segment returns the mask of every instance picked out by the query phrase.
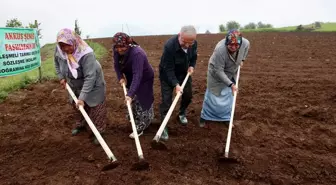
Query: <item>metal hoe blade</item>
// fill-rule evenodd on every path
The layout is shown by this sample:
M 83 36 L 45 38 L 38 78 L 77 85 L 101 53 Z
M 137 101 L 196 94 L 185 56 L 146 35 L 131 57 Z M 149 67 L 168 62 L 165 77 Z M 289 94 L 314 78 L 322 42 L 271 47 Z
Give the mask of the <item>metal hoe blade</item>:
M 160 141 L 152 140 L 151 145 L 152 148 L 158 150 L 167 150 L 167 147 L 164 142 Z
M 110 170 L 115 168 L 119 166 L 120 165 L 119 161 L 110 161 L 110 163 L 104 166 L 101 170 L 104 171 Z
M 226 151 L 224 156 L 223 153 L 220 153 L 219 155 L 218 162 L 222 163 L 231 164 L 239 163 L 239 160 L 238 159 L 233 157 L 229 157 L 227 152 Z
M 132 168 L 131 169 L 131 170 L 135 170 L 139 171 L 144 170 L 148 170 L 149 168 L 149 163 L 143 159 L 140 159 L 138 163 L 133 164 Z
M 218 160 L 220 163 L 226 163 L 230 164 L 239 163 L 237 159 L 235 158 L 231 158 L 233 157 L 229 158 L 222 156 L 223 157 L 219 157 Z
M 160 141 L 160 136 L 158 135 L 156 135 L 152 141 L 151 143 L 151 147 L 156 150 L 167 150 L 167 147 L 164 142 Z

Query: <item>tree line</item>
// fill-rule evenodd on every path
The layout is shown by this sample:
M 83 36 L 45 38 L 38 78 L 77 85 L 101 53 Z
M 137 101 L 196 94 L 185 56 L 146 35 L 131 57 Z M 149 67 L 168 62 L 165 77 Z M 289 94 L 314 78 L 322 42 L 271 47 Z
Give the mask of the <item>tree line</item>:
M 36 20 L 32 23 L 29 23 L 28 26 L 23 26 L 22 22 L 20 21 L 16 18 L 13 19 L 9 20 L 7 20 L 6 25 L 5 27 L 9 27 L 24 28 L 36 28 L 38 33 L 39 39 L 43 38 L 42 37 L 41 30 L 43 30 L 38 27 L 42 24 L 40 23 Z
M 320 29 L 322 25 L 322 22 L 317 21 L 311 24 L 312 25 L 307 25 L 305 26 L 301 25 L 301 24 L 296 27 L 296 31 L 312 31 L 318 29 Z
M 22 22 L 16 18 L 12 18 L 14 19 L 7 20 L 5 27 L 23 28 L 33 28 L 37 29 L 38 35 L 40 40 L 42 38 L 42 34 L 41 30 L 42 30 L 40 27 L 41 23 L 39 23 L 36 19 L 33 23 L 29 23 L 27 26 L 23 26 Z M 75 23 L 74 30 L 77 34 L 81 36 L 82 31 L 81 30 L 78 23 L 78 21 L 76 18 Z M 89 36 L 89 35 L 87 35 L 86 37 L 88 40 Z
M 219 32 L 224 32 L 228 30 L 235 29 L 240 29 L 242 30 L 247 29 L 251 30 L 252 29 L 269 28 L 273 28 L 273 25 L 271 24 L 262 23 L 260 20 L 258 23 L 255 23 L 251 22 L 243 26 L 241 26 L 238 22 L 234 21 L 230 21 L 226 23 L 226 25 L 223 24 L 219 25 Z M 313 30 L 321 28 L 321 26 L 322 22 L 317 21 L 313 23 L 312 24 L 304 26 L 302 25 L 298 25 L 295 30 L 296 31 L 313 31 Z
M 219 31 L 221 32 L 225 32 L 226 30 L 237 29 L 251 29 L 268 28 L 273 28 L 273 25 L 271 24 L 262 23 L 260 20 L 258 23 L 251 22 L 243 26 L 237 22 L 235 21 L 230 21 L 226 23 L 226 25 L 223 24 L 219 25 Z

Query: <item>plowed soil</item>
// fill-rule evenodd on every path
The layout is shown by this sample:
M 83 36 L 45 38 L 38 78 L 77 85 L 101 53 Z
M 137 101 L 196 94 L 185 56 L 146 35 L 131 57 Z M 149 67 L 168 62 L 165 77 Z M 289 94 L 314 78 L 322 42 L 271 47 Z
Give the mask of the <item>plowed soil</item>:
M 71 137 L 71 129 L 74 125 L 73 109 L 67 102 L 67 92 L 59 86 L 58 81 L 50 81 L 32 85 L 27 88 L 11 94 L 0 106 L 0 184 L 56 184 L 63 185 L 86 184 L 139 184 L 143 185 L 160 184 L 202 185 L 231 184 L 262 185 L 271 184 L 278 185 L 283 184 L 336 185 L 336 44 L 336 33 L 247 33 L 246 37 L 252 43 L 249 55 L 241 71 L 237 101 L 229 156 L 239 159 L 239 164 L 222 164 L 217 161 L 218 154 L 225 148 L 228 125 L 224 123 L 210 123 L 210 129 L 199 128 L 197 124 L 200 114 L 206 86 L 206 75 L 208 60 L 216 44 L 225 35 L 215 34 L 198 36 L 199 46 L 199 55 L 195 72 L 193 76 L 193 101 L 188 110 L 189 123 L 187 127 L 180 126 L 176 120 L 176 110 L 168 123 L 170 134 L 167 151 L 158 151 L 151 148 L 150 143 L 161 124 L 155 121 L 140 139 L 145 158 L 150 164 L 149 171 L 132 171 L 131 167 L 138 159 L 135 142 L 127 137 L 131 132 L 131 125 L 126 119 L 127 108 L 124 102 L 122 87 L 117 83 L 112 59 L 110 38 L 96 39 L 111 51 L 102 61 L 108 89 L 107 101 L 109 122 L 105 140 L 122 165 L 105 173 L 99 170 L 109 161 L 102 147 L 93 145 L 88 137 L 89 133 L 82 133 L 77 136 Z M 159 120 L 160 86 L 158 79 L 158 65 L 164 43 L 170 36 L 149 36 L 134 38 L 145 50 L 156 72 L 155 87 L 155 117 Z

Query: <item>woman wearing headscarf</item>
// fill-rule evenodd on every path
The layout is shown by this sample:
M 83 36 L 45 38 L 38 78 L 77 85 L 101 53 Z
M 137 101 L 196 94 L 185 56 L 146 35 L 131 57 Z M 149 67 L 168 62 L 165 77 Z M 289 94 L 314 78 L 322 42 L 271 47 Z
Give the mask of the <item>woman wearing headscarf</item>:
M 133 115 L 139 137 L 142 135 L 144 130 L 149 126 L 151 122 L 154 117 L 153 105 L 154 99 L 153 89 L 154 75 L 154 71 L 151 65 L 149 63 L 145 51 L 129 36 L 125 33 L 119 32 L 113 36 L 114 68 L 117 75 L 118 80 L 120 84 L 125 83 L 128 90 L 124 101 L 131 101 Z M 130 138 L 134 138 L 133 132 L 129 136 Z
M 61 85 L 62 85 L 64 89 L 67 82 L 78 99 L 77 106 L 70 96 L 70 101 L 74 106 L 75 108 L 82 105 L 99 132 L 103 134 L 106 128 L 107 114 L 105 100 L 106 83 L 104 79 L 103 72 L 100 63 L 96 60 L 93 49 L 72 30 L 68 29 L 61 29 L 57 35 L 57 44 L 55 54 L 55 68 Z M 77 115 L 76 126 L 72 131 L 72 135 L 75 135 L 84 130 L 86 130 L 86 121 L 78 110 L 76 112 Z M 99 144 L 95 136 L 93 140 L 94 144 Z
M 206 120 L 215 121 L 229 121 L 230 119 L 233 99 L 233 92 L 238 90 L 236 86 L 235 86 L 238 68 L 247 57 L 250 45 L 249 41 L 245 38 L 243 38 L 241 33 L 238 30 L 234 29 L 229 31 L 224 39 L 219 42 L 216 46 L 208 64 L 207 81 L 207 87 L 204 98 L 199 125 L 202 127 L 206 126 L 205 123 Z

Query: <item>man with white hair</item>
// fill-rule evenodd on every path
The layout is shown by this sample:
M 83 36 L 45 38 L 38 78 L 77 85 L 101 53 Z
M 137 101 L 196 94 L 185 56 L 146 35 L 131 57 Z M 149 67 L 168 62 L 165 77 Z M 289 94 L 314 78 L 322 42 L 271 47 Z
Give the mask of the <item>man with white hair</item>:
M 179 120 L 182 125 L 187 125 L 186 110 L 191 102 L 192 98 L 192 80 L 190 75 L 184 89 L 182 89 L 181 86 L 188 72 L 193 73 L 196 64 L 197 56 L 197 44 L 196 37 L 197 35 L 195 27 L 190 25 L 186 25 L 188 26 L 183 26 L 178 34 L 170 38 L 165 44 L 159 67 L 161 90 L 162 101 L 160 105 L 161 122 L 163 121 L 172 103 L 173 92 L 175 88 L 176 93 L 183 91 L 181 103 L 178 116 Z M 163 132 L 161 138 L 164 140 L 168 140 L 168 131 L 166 126 Z

